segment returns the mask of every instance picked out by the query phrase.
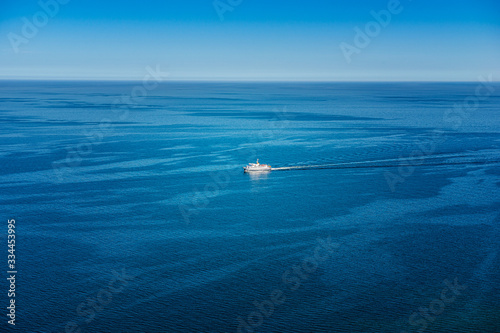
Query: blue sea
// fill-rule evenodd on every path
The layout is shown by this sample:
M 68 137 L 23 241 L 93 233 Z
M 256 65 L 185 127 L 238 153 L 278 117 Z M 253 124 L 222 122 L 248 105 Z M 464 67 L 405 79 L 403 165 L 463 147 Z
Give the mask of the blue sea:
M 0 187 L 4 268 L 1 277 L 2 331 L 31 332 L 274 332 L 400 332 L 500 332 L 500 84 L 485 79 L 467 83 L 323 83 L 167 82 L 146 88 L 141 82 L 1 81 Z M 7 221 L 14 218 L 16 239 L 15 326 L 8 324 Z M 242 167 L 257 160 L 278 169 L 267 173 L 245 174 Z

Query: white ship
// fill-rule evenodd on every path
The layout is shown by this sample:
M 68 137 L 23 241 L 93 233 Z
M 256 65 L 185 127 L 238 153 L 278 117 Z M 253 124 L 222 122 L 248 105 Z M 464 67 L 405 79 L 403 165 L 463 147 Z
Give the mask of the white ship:
M 260 164 L 258 158 L 256 163 L 249 163 L 249 165 L 245 167 L 243 167 L 245 173 L 246 172 L 260 172 L 271 171 L 271 166 L 266 164 Z

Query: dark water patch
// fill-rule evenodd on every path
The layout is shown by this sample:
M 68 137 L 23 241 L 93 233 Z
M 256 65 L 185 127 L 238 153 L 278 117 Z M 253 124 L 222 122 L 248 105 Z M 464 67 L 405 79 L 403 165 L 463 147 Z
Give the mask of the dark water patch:
M 214 117 L 224 117 L 247 118 L 276 120 L 301 121 L 355 121 L 378 120 L 381 120 L 377 118 L 347 116 L 343 115 L 337 115 L 319 114 L 309 113 L 289 112 L 285 113 L 269 112 L 258 112 L 200 112 L 188 113 L 193 116 Z
M 456 226 L 437 224 L 404 224 L 393 227 L 393 237 L 377 244 L 388 249 L 394 258 L 407 273 L 405 282 L 408 286 L 413 285 L 416 291 L 421 283 L 421 279 L 425 279 L 427 285 L 440 285 L 444 278 L 459 276 L 466 281 L 472 277 L 477 266 L 486 256 L 488 252 L 483 246 L 485 238 L 492 231 L 491 226 L 486 225 Z
M 456 216 L 474 214 L 488 213 L 493 212 L 497 212 L 499 206 L 494 204 L 494 205 L 475 206 L 464 204 L 460 204 L 458 205 L 452 205 L 422 212 L 416 214 L 416 216 L 420 216 L 424 218 L 432 218 L 450 216 Z

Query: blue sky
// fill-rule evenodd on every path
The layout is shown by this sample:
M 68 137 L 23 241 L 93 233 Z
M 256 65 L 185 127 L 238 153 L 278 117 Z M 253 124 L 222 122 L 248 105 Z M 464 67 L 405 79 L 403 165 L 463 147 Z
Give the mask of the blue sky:
M 403 0 L 396 6 L 395 0 L 360 0 L 356 1 L 334 0 L 283 1 L 255 0 L 217 0 L 219 14 L 212 0 L 159 0 L 128 1 L 62 0 L 54 12 L 53 0 L 41 0 L 40 3 L 52 3 L 47 17 L 37 0 L 4 0 L 0 6 L 0 78 L 125 79 L 141 79 L 146 73 L 145 67 L 158 67 L 170 73 L 171 80 L 272 80 L 403 81 L 412 80 L 435 81 L 476 81 L 478 76 L 492 74 L 496 81 L 500 76 L 500 2 L 495 0 L 457 0 L 453 1 Z M 374 22 L 371 11 L 390 13 L 390 22 L 384 26 Z M 356 45 L 356 27 L 366 35 L 366 27 L 374 28 Z M 36 33 L 26 27 L 35 23 Z M 398 10 L 388 11 L 389 6 Z

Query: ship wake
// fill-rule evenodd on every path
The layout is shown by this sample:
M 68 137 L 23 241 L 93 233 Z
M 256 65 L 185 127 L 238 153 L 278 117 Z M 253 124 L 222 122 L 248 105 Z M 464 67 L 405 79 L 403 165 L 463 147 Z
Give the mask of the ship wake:
M 433 156 L 425 156 L 413 158 L 408 158 L 388 159 L 365 161 L 327 164 L 312 164 L 277 167 L 270 169 L 273 171 L 309 170 L 318 169 L 345 169 L 368 168 L 388 168 L 407 167 L 430 166 L 464 165 L 482 165 L 500 163 L 500 157 L 497 150 L 492 154 L 479 154 L 475 153 L 457 155 L 455 154 L 445 154 Z

